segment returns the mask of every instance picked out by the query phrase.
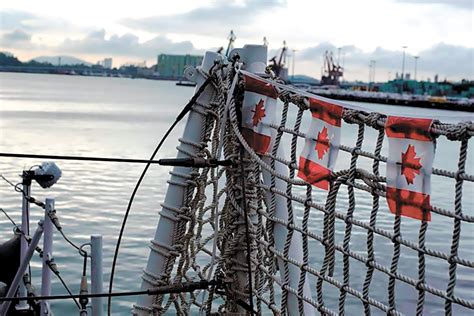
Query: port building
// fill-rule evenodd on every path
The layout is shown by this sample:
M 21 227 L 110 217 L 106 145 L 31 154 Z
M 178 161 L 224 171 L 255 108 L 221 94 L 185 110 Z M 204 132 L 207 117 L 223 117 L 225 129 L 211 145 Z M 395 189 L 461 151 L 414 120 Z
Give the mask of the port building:
M 112 66 L 113 62 L 112 58 L 105 58 L 103 61 L 103 67 L 107 69 L 112 69 Z
M 389 93 L 400 93 L 403 86 L 403 92 L 411 94 L 420 95 L 455 97 L 474 98 L 474 82 L 472 81 L 464 80 L 459 83 L 443 82 L 417 81 L 409 79 L 407 80 L 396 79 L 386 82 L 379 85 L 378 91 Z
M 166 79 L 182 79 L 183 75 L 184 69 L 189 66 L 195 67 L 201 65 L 203 56 L 193 55 L 185 54 L 187 55 L 178 55 L 162 54 L 157 55 L 157 63 L 156 70 L 161 78 Z

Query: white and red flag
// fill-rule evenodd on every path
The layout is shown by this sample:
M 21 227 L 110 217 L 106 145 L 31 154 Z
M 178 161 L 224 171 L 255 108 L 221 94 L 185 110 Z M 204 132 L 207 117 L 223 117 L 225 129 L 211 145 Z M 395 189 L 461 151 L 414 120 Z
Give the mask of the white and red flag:
M 430 210 L 430 190 L 432 167 L 435 150 L 435 145 L 429 132 L 432 121 L 431 119 L 426 119 L 395 117 L 392 116 L 387 118 L 385 127 L 388 138 L 389 150 L 387 165 L 387 193 L 386 195 L 389 208 L 392 213 L 417 219 L 424 219 L 428 221 L 431 219 Z
M 274 132 L 269 125 L 276 124 L 276 116 L 278 92 L 272 84 L 264 80 L 244 75 L 244 79 L 245 89 L 242 110 L 242 134 L 249 145 L 259 154 L 264 154 L 268 152 Z
M 312 117 L 312 121 L 309 129 L 307 133 L 307 137 L 304 148 L 300 156 L 299 163 L 298 177 L 311 184 L 319 188 L 329 190 L 329 179 L 337 158 L 340 142 L 340 132 L 343 107 L 335 104 L 316 99 L 310 98 L 309 100 Z

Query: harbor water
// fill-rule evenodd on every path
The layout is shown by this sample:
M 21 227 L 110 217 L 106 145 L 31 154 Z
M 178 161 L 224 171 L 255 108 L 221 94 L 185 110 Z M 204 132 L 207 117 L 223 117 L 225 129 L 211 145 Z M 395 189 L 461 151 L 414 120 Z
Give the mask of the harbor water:
M 148 159 L 164 133 L 193 93 L 193 88 L 176 86 L 174 82 L 133 79 L 8 73 L 0 73 L 0 152 Z M 55 197 L 57 213 L 66 234 L 79 244 L 87 243 L 91 234 L 102 234 L 104 239 L 104 289 L 107 288 L 115 243 L 129 198 L 144 165 L 75 161 L 56 161 L 64 173 L 59 182 L 50 189 L 44 190 L 33 184 L 32 197 L 42 200 L 46 197 Z M 115 277 L 114 291 L 127 291 L 140 289 L 142 270 L 145 266 L 149 250 L 149 240 L 153 237 L 158 219 L 158 212 L 166 191 L 169 168 L 153 165 L 150 169 L 138 193 L 132 208 L 122 244 Z M 74 292 L 78 294 L 83 262 L 78 254 L 57 234 L 54 239 L 54 257 L 61 275 Z M 432 117 L 451 123 L 461 120 L 474 120 L 473 115 L 469 113 L 367 104 L 359 104 L 372 110 L 390 114 Z M 434 215 L 428 231 L 427 246 L 449 254 L 452 239 L 453 219 Z M 454 180 L 433 175 L 432 184 L 432 204 L 450 210 L 454 209 Z M 456 171 L 459 148 L 459 142 L 450 142 L 441 136 L 438 140 L 434 167 Z M 21 216 L 21 195 L 3 180 L 0 184 L 0 206 L 19 223 Z M 14 183 L 20 182 L 19 173 L 37 164 L 42 160 L 0 158 L 0 173 Z M 448 264 L 442 260 L 427 257 L 427 283 L 445 291 L 448 279 Z M 458 266 L 458 277 L 455 294 L 463 299 L 474 300 L 474 277 L 467 267 Z M 417 295 L 415 290 L 397 282 L 397 307 L 407 315 L 414 311 Z M 474 232 L 469 224 L 463 224 L 459 256 L 474 262 Z M 403 250 L 398 271 L 417 279 L 417 252 Z M 174 157 L 185 119 L 169 137 L 157 158 Z M 393 248 L 390 241 L 375 238 L 376 248 L 382 264 L 389 267 Z M 465 181 L 463 196 L 463 213 L 474 216 L 474 184 Z M 113 315 L 129 315 L 135 297 L 125 297 L 113 299 Z M 361 209 L 356 218 L 368 222 L 372 199 L 369 194 L 361 193 L 356 197 Z M 51 306 L 56 315 L 77 315 L 77 307 L 70 301 L 54 301 Z M 443 314 L 444 301 L 427 293 L 425 310 L 427 314 Z M 351 247 L 362 254 L 366 253 L 366 231 L 354 229 Z M 387 301 L 387 278 L 376 282 L 376 276 L 370 294 L 383 302 Z M 0 243 L 12 236 L 12 224 L 0 213 Z M 414 221 L 404 226 L 405 237 L 416 242 L 419 222 Z M 344 126 L 342 143 L 353 146 L 355 126 Z M 393 216 L 387 211 L 377 220 L 383 229 L 392 230 Z M 32 262 L 34 281 L 39 287 L 41 264 L 37 255 Z M 376 135 L 375 131 L 368 131 L 363 148 L 373 152 Z M 39 207 L 31 206 L 31 230 L 44 213 Z M 468 152 L 467 173 L 474 174 L 474 153 Z M 360 301 L 347 299 L 355 307 L 347 313 L 357 315 L 362 311 Z M 53 294 L 66 293 L 57 279 L 53 278 Z M 365 278 L 366 267 L 360 263 L 360 273 L 353 271 L 354 279 Z M 341 152 L 338 166 L 346 165 L 350 155 Z M 459 316 L 473 312 L 457 306 L 455 311 Z M 360 158 L 360 167 L 371 168 L 370 160 Z M 337 294 L 329 306 L 337 309 Z M 313 223 L 320 223 L 323 217 L 313 218 Z M 321 258 L 312 257 L 314 266 Z M 344 228 L 336 227 L 343 234 Z M 471 152 L 474 145 L 470 139 Z M 377 316 L 380 311 L 373 310 Z

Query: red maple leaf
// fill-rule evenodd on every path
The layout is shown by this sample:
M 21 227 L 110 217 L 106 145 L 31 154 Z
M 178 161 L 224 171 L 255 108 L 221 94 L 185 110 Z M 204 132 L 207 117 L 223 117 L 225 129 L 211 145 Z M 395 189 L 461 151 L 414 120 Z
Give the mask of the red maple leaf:
M 318 154 L 318 159 L 320 160 L 324 157 L 325 153 L 329 151 L 329 145 L 328 132 L 326 127 L 324 127 L 322 131 L 318 132 L 318 136 L 316 141 L 317 143 L 315 148 Z
M 265 100 L 261 99 L 260 100 L 255 106 L 255 110 L 251 110 L 254 114 L 252 119 L 253 125 L 253 126 L 257 126 L 262 119 L 266 116 L 264 106 L 264 101 Z
M 409 145 L 405 153 L 402 153 L 401 172 L 401 174 L 405 176 L 407 184 L 413 184 L 416 176 L 420 174 L 420 170 L 422 166 L 420 162 L 421 157 L 416 157 L 415 147 L 413 145 Z

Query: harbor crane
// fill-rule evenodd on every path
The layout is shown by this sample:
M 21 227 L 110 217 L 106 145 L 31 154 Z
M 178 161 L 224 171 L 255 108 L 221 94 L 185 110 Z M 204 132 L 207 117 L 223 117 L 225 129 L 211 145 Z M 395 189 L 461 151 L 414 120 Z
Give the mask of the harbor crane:
M 230 51 L 233 47 L 233 43 L 235 42 L 236 38 L 235 34 L 234 34 L 233 30 L 231 30 L 229 35 L 227 39 L 229 40 L 227 48 L 225 55 L 225 56 L 229 56 L 228 55 Z M 224 49 L 224 48 L 222 45 L 217 51 L 217 53 L 222 54 Z
M 326 51 L 324 55 L 324 67 L 323 74 L 321 78 L 321 84 L 324 85 L 339 85 L 339 80 L 343 75 L 343 69 L 339 64 L 334 62 L 333 53 L 328 51 Z
M 228 55 L 230 51 L 233 47 L 233 43 L 235 42 L 236 38 L 235 34 L 234 34 L 233 30 L 231 30 L 229 35 L 228 37 L 228 41 L 229 39 L 228 45 L 225 56 L 229 56 Z
M 275 74 L 276 76 L 280 76 L 282 71 L 283 70 L 286 63 L 287 52 L 288 48 L 286 44 L 286 41 L 283 41 L 283 46 L 281 49 L 280 54 L 275 56 L 269 60 L 272 64 L 270 65 L 271 69 Z

